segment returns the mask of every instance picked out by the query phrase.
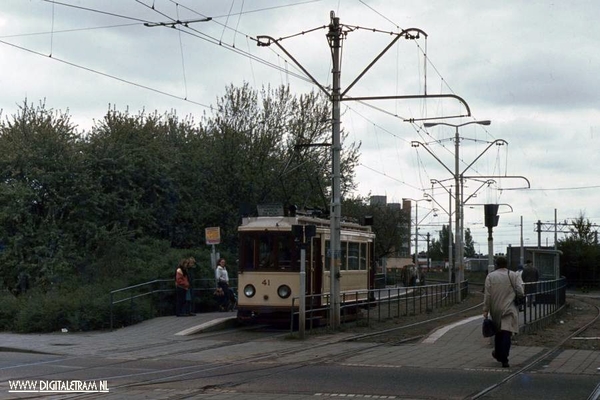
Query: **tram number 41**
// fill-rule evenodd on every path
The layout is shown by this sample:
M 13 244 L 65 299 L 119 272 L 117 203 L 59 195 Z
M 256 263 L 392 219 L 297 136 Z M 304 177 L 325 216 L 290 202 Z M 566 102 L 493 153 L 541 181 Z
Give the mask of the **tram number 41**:
M 266 279 L 262 281 L 262 285 L 269 286 L 271 285 L 269 284 L 271 284 L 269 279 Z

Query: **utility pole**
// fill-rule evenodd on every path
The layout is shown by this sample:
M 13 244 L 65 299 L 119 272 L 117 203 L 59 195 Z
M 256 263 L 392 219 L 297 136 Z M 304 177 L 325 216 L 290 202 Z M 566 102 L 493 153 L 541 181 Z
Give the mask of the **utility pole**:
M 332 49 L 333 69 L 332 114 L 333 125 L 332 130 L 333 139 L 332 144 L 332 166 L 333 170 L 332 185 L 331 212 L 330 220 L 331 228 L 331 252 L 330 291 L 331 295 L 330 314 L 330 326 L 336 328 L 340 326 L 340 318 L 341 314 L 340 303 L 340 289 L 341 241 L 340 237 L 341 225 L 341 199 L 340 158 L 341 149 L 340 136 L 340 98 L 341 94 L 340 79 L 340 47 L 342 32 L 339 22 L 339 17 L 335 17 L 333 10 L 331 13 L 331 21 L 327 38 Z
M 524 251 L 523 232 L 523 216 L 521 216 L 520 219 L 520 265 L 523 266 L 524 264 Z
M 274 44 L 286 54 L 294 64 L 300 68 L 306 76 L 328 96 L 332 103 L 332 188 L 330 226 L 330 244 L 331 254 L 326 255 L 330 260 L 330 313 L 329 322 L 331 328 L 338 329 L 340 325 L 340 286 L 341 244 L 340 240 L 341 220 L 341 182 L 340 163 L 341 151 L 340 128 L 340 102 L 346 101 L 388 100 L 401 99 L 442 98 L 458 100 L 466 109 L 466 115 L 456 115 L 451 117 L 467 117 L 471 116 L 470 108 L 464 99 L 454 94 L 425 94 L 385 96 L 345 97 L 348 92 L 395 43 L 402 37 L 412 40 L 428 36 L 425 32 L 417 28 L 405 29 L 398 33 L 393 33 L 370 28 L 371 32 L 390 35 L 394 38 L 357 77 L 352 81 L 343 92 L 341 88 L 341 41 L 345 39 L 349 33 L 358 31 L 357 26 L 347 26 L 340 23 L 340 19 L 331 10 L 330 15 L 330 22 L 326 36 L 331 49 L 333 68 L 333 86 L 330 90 L 316 80 L 280 43 L 283 39 L 288 39 L 297 35 L 276 39 L 270 36 L 262 35 L 256 37 L 257 45 L 264 47 Z M 303 35 L 321 28 L 321 27 L 302 32 Z M 449 118 L 445 117 L 428 117 L 431 118 Z M 412 123 L 416 120 L 405 120 Z

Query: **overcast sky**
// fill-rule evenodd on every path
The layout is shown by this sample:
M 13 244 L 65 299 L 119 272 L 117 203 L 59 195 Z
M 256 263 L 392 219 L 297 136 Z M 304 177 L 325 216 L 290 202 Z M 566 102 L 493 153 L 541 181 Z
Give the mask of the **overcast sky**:
M 416 28 L 427 34 L 416 40 L 398 40 L 348 93 L 349 97 L 453 94 L 465 100 L 472 116 L 431 120 L 455 125 L 491 119 L 489 127 L 472 124 L 460 128 L 459 169 L 469 176 L 492 176 L 465 182 L 465 198 L 474 193 L 487 179 L 493 179 L 465 203 L 465 228 L 470 228 L 479 251 L 487 254 L 487 236 L 481 203 L 500 203 L 500 224 L 495 230 L 495 253 L 519 245 L 522 216 L 524 245 L 536 245 L 535 221 L 553 222 L 556 209 L 559 222 L 583 215 L 594 223 L 600 223 L 599 189 L 600 94 L 600 10 L 596 1 L 468 1 L 314 0 L 65 0 L 56 3 L 38 0 L 1 0 L 0 5 L 0 106 L 3 118 L 14 114 L 25 99 L 34 104 L 45 101 L 47 108 L 68 112 L 83 132 L 104 116 L 110 104 L 120 110 L 176 111 L 179 116 L 207 114 L 228 85 L 248 84 L 255 88 L 285 84 L 297 95 L 318 89 L 277 46 L 258 47 L 255 40 L 260 34 L 283 39 L 280 43 L 323 87 L 331 84 L 331 54 L 326 36 L 331 10 L 347 28 L 342 57 L 342 91 L 403 29 Z M 403 198 L 422 199 L 425 192 L 432 194 L 436 202 L 418 202 L 421 232 L 438 237 L 441 224 L 447 224 L 449 196 L 440 185 L 430 185 L 433 178 L 455 192 L 452 172 L 455 168 L 454 127 L 443 126 L 424 128 L 421 119 L 468 115 L 468 109 L 458 99 L 431 99 L 342 103 L 342 126 L 352 141 L 362 141 L 361 164 L 357 169 L 358 194 L 386 195 L 389 202 L 401 202 Z M 147 27 L 143 23 L 199 20 L 207 17 L 213 20 L 169 27 Z M 542 245 L 554 245 L 554 233 L 542 233 Z M 414 140 L 424 143 L 429 150 L 411 147 Z M 507 141 L 507 146 L 488 146 L 494 141 Z

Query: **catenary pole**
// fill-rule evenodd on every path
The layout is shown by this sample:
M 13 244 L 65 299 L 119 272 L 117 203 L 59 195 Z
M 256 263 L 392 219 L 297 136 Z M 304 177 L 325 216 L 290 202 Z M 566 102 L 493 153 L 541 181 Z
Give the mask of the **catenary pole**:
M 466 114 L 452 117 L 470 117 L 471 113 L 468 105 L 464 99 L 454 94 L 426 94 L 383 96 L 352 97 L 345 95 L 401 37 L 412 40 L 428 36 L 425 32 L 417 28 L 409 28 L 393 34 L 393 39 L 355 79 L 350 83 L 344 91 L 341 90 L 341 44 L 347 34 L 353 30 L 344 31 L 344 25 L 340 23 L 340 19 L 331 10 L 327 38 L 331 49 L 332 59 L 333 84 L 331 90 L 317 81 L 281 44 L 282 38 L 278 39 L 265 35 L 256 36 L 257 45 L 264 47 L 274 45 L 281 49 L 301 71 L 331 99 L 332 106 L 332 194 L 330 208 L 330 254 L 326 254 L 330 262 L 330 328 L 337 329 L 340 325 L 340 295 L 341 239 L 340 235 L 341 227 L 341 169 L 340 106 L 342 101 L 358 101 L 375 100 L 445 98 L 458 100 L 466 109 Z M 413 123 L 416 119 L 404 120 Z M 448 118 L 449 116 L 427 118 Z
M 339 18 L 331 10 L 331 22 L 329 26 L 328 40 L 332 49 L 333 67 L 332 116 L 332 188 L 330 222 L 330 234 L 331 238 L 330 243 L 331 252 L 330 275 L 330 291 L 331 295 L 330 304 L 330 326 L 336 330 L 340 325 L 340 290 L 341 240 L 340 236 L 341 228 L 341 192 L 340 165 L 341 139 L 340 141 L 340 95 L 341 91 L 340 82 L 340 53 L 341 31 L 339 23 Z

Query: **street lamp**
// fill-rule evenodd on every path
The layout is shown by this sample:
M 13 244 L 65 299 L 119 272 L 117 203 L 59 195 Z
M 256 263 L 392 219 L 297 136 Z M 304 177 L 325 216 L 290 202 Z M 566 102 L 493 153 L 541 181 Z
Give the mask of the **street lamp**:
M 415 265 L 418 269 L 419 264 L 418 261 L 418 226 L 419 222 L 418 217 L 418 202 L 422 201 L 426 201 L 431 202 L 431 198 L 426 198 L 417 200 L 410 198 L 405 198 L 401 199 L 404 201 L 406 200 L 411 201 L 415 203 Z
M 451 124 L 443 122 L 424 123 L 424 127 L 428 128 L 440 125 L 455 127 L 455 162 L 454 177 L 456 190 L 455 199 L 455 209 L 456 215 L 455 222 L 456 258 L 457 280 L 459 287 L 459 301 L 461 301 L 461 293 L 460 286 L 464 277 L 463 254 L 462 249 L 463 241 L 461 227 L 461 220 L 463 213 L 461 201 L 461 190 L 462 178 L 459 169 L 459 147 L 460 143 L 459 132 L 459 128 L 471 124 L 486 125 L 486 126 L 491 124 L 491 120 L 484 120 L 480 121 L 472 121 L 461 124 Z M 467 168 L 468 168 L 473 164 L 471 163 Z

